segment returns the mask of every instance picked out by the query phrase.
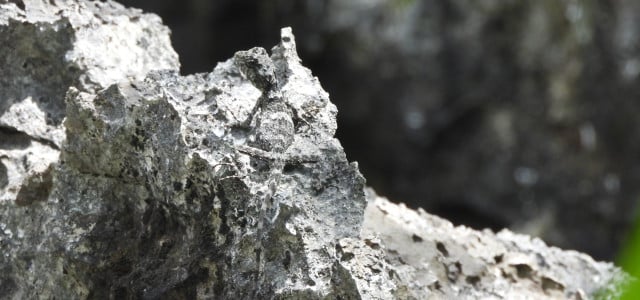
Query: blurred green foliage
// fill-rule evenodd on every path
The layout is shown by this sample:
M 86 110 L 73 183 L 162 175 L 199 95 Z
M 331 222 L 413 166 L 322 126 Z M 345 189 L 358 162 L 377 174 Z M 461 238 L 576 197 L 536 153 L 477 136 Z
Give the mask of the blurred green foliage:
M 631 232 L 630 233 L 626 244 L 618 258 L 617 265 L 621 266 L 628 274 L 636 278 L 627 285 L 620 299 L 623 300 L 633 300 L 640 299 L 640 281 L 636 280 L 640 277 L 640 219 L 636 217 L 636 221 Z M 635 216 L 638 216 L 637 212 Z

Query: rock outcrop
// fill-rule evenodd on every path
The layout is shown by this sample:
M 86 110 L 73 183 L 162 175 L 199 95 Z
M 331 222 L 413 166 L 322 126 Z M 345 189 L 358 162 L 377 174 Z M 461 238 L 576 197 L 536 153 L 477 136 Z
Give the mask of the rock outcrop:
M 269 54 L 262 47 L 239 52 L 209 73 L 179 76 L 177 56 L 169 45 L 168 31 L 155 16 L 111 2 L 35 1 L 0 3 L 0 127 L 0 296 L 11 299 L 51 298 L 62 299 L 93 298 L 219 298 L 336 299 L 509 298 L 513 297 L 586 299 L 595 295 L 615 295 L 627 276 L 612 264 L 596 262 L 584 254 L 547 247 L 539 240 L 504 231 L 497 234 L 458 227 L 422 211 L 414 211 L 387 202 L 368 191 L 356 163 L 350 163 L 335 135 L 337 110 L 310 70 L 302 66 L 291 29 L 283 28 L 279 44 Z
M 295 27 L 301 56 L 331 94 L 331 100 L 339 108 L 337 136 L 351 159 L 357 160 L 369 184 L 381 194 L 414 208 L 421 207 L 473 228 L 507 228 L 540 237 L 559 247 L 578 249 L 600 259 L 611 260 L 618 253 L 637 214 L 637 201 L 640 197 L 640 173 L 637 169 L 640 146 L 640 106 L 637 100 L 640 90 L 640 2 L 631 0 L 607 1 L 548 0 L 544 1 L 406 0 L 278 0 L 274 1 L 200 0 L 171 1 L 151 0 L 121 0 L 125 3 L 159 13 L 174 33 L 174 45 L 187 72 L 203 71 L 238 50 L 256 45 L 271 46 L 272 34 L 285 25 Z

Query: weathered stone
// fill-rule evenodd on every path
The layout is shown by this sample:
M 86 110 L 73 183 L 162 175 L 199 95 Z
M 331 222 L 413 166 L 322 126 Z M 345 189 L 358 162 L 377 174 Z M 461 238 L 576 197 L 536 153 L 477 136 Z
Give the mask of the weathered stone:
M 111 3 L 21 1 L 0 4 L 0 52 L 6 59 L 0 62 L 1 74 L 0 160 L 0 294 L 9 299 L 54 298 L 183 298 L 374 299 L 440 297 L 588 297 L 598 291 L 613 291 L 626 275 L 610 264 L 595 262 L 585 255 L 547 247 L 539 241 L 505 232 L 495 235 L 452 226 L 444 220 L 391 204 L 366 191 L 356 163 L 349 163 L 335 135 L 337 111 L 317 79 L 300 63 L 291 29 L 282 29 L 280 43 L 269 53 L 260 47 L 240 52 L 208 73 L 180 77 L 166 30 L 155 17 Z M 24 68 L 23 61 L 40 62 Z
M 595 262 L 590 256 L 573 251 L 564 251 L 547 245 L 539 239 L 503 230 L 496 234 L 489 230 L 477 231 L 463 226 L 455 227 L 448 221 L 429 214 L 421 209 L 415 211 L 382 198 L 369 191 L 367 196 L 369 200 L 363 226 L 363 235 L 377 235 L 384 246 L 385 257 L 398 283 L 395 294 L 398 298 L 425 299 L 588 299 L 598 296 L 613 299 L 619 296 L 626 276 L 612 264 Z
M 305 60 L 318 63 L 309 65 L 322 80 L 340 111 L 338 136 L 352 159 L 360 161 L 362 172 L 375 189 L 393 200 L 441 214 L 458 224 L 498 230 L 503 227 L 541 237 L 558 247 L 579 249 L 601 259 L 614 259 L 635 219 L 640 192 L 637 154 L 640 150 L 640 106 L 638 101 L 640 73 L 640 1 L 575 1 L 553 0 L 537 1 L 409 0 L 280 0 L 273 9 L 256 9 L 258 23 L 287 24 L 296 27 Z
M 0 77 L 0 159 L 9 179 L 0 196 L 0 201 L 14 199 L 22 179 L 45 170 L 49 165 L 57 160 L 65 135 L 62 121 L 65 116 L 65 94 L 71 85 L 82 91 L 96 91 L 117 82 L 143 78 L 151 70 L 170 69 L 179 70 L 178 56 L 171 47 L 167 29 L 156 15 L 142 14 L 140 10 L 128 9 L 114 2 L 38 1 L 19 1 L 0 4 L 0 64 L 3 73 Z
M 272 34 L 283 25 L 296 28 L 299 50 L 306 63 L 322 81 L 340 111 L 338 136 L 351 159 L 357 160 L 369 184 L 389 198 L 445 216 L 453 222 L 478 228 L 509 229 L 541 237 L 553 245 L 581 250 L 600 259 L 612 260 L 619 250 L 634 219 L 640 192 L 637 154 L 640 150 L 640 104 L 637 100 L 640 90 L 640 2 L 632 0 L 604 1 L 545 0 L 541 1 L 411 0 L 276 0 L 272 1 L 204 0 L 167 1 L 151 0 L 121 0 L 125 3 L 159 13 L 175 33 L 175 46 L 188 73 L 208 70 L 216 60 L 227 59 L 234 51 L 256 45 L 269 45 Z

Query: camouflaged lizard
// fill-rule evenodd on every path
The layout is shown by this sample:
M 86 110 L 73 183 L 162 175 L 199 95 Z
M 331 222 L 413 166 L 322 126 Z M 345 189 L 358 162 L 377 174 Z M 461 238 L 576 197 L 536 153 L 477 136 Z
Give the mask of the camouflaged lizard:
M 271 162 L 270 171 L 270 179 L 263 201 L 261 211 L 269 221 L 273 224 L 279 213 L 279 205 L 274 198 L 282 173 L 286 161 L 285 152 L 293 142 L 295 131 L 292 110 L 283 99 L 276 75 L 276 68 L 264 48 L 253 48 L 249 50 L 237 52 L 234 57 L 235 62 L 240 70 L 255 87 L 263 92 L 247 121 L 247 126 L 255 121 L 255 127 L 254 132 L 255 140 L 250 141 L 250 146 L 237 144 L 236 148 L 239 152 Z M 268 211 L 273 211 L 272 217 L 266 217 Z

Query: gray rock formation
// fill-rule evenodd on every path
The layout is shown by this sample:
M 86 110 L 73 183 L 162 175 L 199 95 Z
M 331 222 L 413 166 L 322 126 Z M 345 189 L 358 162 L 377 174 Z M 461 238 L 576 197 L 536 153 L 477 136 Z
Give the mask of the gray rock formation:
M 174 43 L 186 71 L 205 71 L 217 61 L 231 56 L 234 51 L 257 45 L 270 46 L 275 31 L 285 25 L 297 29 L 299 52 L 323 84 L 340 111 L 338 136 L 351 159 L 357 160 L 369 183 L 381 194 L 443 215 L 457 224 L 498 229 L 504 227 L 542 237 L 554 245 L 581 250 L 607 261 L 615 257 L 634 218 L 640 191 L 639 180 L 640 125 L 639 121 L 640 69 L 640 2 L 631 0 L 607 1 L 547 0 L 543 1 L 407 0 L 281 0 L 267 1 L 235 0 L 121 0 L 125 3 L 159 13 L 174 32 Z
M 0 18 L 0 43 L 2 74 L 0 78 L 0 173 L 1 201 L 8 201 L 15 198 L 24 179 L 32 173 L 43 173 L 51 163 L 57 161 L 65 136 L 65 129 L 62 122 L 66 112 L 65 94 L 70 86 L 82 91 L 94 91 L 105 88 L 117 82 L 143 78 L 150 70 L 179 69 L 178 57 L 171 47 L 168 30 L 157 16 L 148 14 L 143 15 L 140 10 L 124 10 L 122 6 L 111 2 L 107 3 L 55 1 L 51 4 L 39 1 L 3 3 Z
M 416 211 L 394 204 L 370 191 L 362 231 L 363 236 L 377 236 L 384 246 L 385 258 L 392 267 L 393 273 L 399 280 L 395 296 L 404 299 L 612 299 L 616 299 L 626 277 L 611 264 L 595 263 L 591 257 L 574 251 L 564 251 L 547 245 L 539 239 L 513 233 L 507 229 L 495 234 L 489 230 L 477 231 L 463 226 L 455 227 L 448 221 L 429 214 L 420 208 Z
M 356 163 L 349 163 L 335 135 L 337 111 L 317 79 L 301 64 L 290 28 L 282 29 L 280 42 L 269 54 L 262 47 L 239 52 L 209 73 L 180 76 L 167 31 L 158 18 L 111 2 L 35 1 L 0 3 L 0 85 L 0 286 L 0 296 L 10 299 L 159 298 L 381 299 L 546 297 L 578 299 L 615 294 L 627 276 L 611 264 L 596 262 L 584 254 L 547 247 L 541 241 L 505 231 L 496 234 L 455 227 L 441 219 L 386 202 L 366 189 Z
M 424 0 L 279 0 L 278 18 L 260 18 L 293 25 L 300 37 L 301 49 L 306 50 L 305 61 L 315 58 L 320 64 L 310 66 L 323 81 L 340 111 L 338 136 L 352 159 L 358 160 L 367 179 L 382 194 L 452 218 L 455 222 L 477 227 L 508 228 L 541 237 L 553 244 L 581 250 L 602 259 L 613 259 L 635 219 L 640 191 L 638 165 L 639 139 L 640 49 L 638 45 L 640 22 L 640 3 L 636 1 L 488 1 L 460 0 L 446 1 Z M 358 78 L 356 86 L 350 78 Z

